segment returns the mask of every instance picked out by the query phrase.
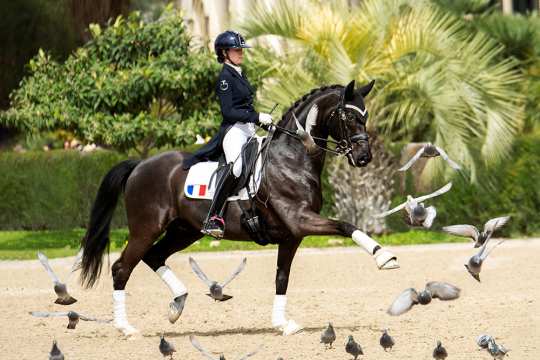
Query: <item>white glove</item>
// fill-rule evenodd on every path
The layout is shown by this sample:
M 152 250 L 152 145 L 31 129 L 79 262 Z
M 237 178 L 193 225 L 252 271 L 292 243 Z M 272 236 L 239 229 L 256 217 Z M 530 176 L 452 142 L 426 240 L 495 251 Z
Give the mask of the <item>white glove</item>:
M 259 123 L 263 125 L 268 125 L 272 124 L 272 117 L 270 114 L 264 113 L 259 113 Z

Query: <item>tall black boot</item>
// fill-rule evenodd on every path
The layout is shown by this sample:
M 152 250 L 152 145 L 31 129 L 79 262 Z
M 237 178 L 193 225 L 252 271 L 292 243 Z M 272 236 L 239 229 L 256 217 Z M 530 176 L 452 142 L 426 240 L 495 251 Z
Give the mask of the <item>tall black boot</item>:
M 235 188 L 237 184 L 237 180 L 232 171 L 232 163 L 227 166 L 226 174 L 225 172 L 216 187 L 216 189 L 208 215 L 203 225 L 202 233 L 219 239 L 223 237 L 225 224 L 223 216 L 226 206 L 226 201 L 227 199 Z

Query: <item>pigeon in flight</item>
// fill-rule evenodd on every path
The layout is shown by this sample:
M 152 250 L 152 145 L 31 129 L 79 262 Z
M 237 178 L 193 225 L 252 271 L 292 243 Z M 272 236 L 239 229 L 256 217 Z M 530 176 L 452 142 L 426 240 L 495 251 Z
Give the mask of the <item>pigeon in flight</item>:
M 363 351 L 361 347 L 354 339 L 352 335 L 349 335 L 348 340 L 345 347 L 346 352 L 354 356 L 354 360 L 356 360 L 359 355 L 364 355 Z
M 487 349 L 490 355 L 496 360 L 500 360 L 504 358 L 510 350 L 505 348 L 501 345 L 498 345 L 492 337 L 488 341 L 488 345 Z
M 203 355 L 210 360 L 217 360 L 217 359 L 213 357 L 210 353 L 203 348 L 195 337 L 196 336 L 190 335 L 190 340 L 193 346 Z M 245 360 L 254 355 L 260 350 L 262 346 L 259 346 L 259 348 L 251 352 L 246 354 L 237 360 Z M 220 354 L 219 359 L 220 360 L 225 360 L 224 354 Z
M 37 255 L 39 260 L 45 269 L 52 280 L 54 286 L 54 290 L 57 296 L 55 303 L 63 305 L 69 305 L 75 303 L 77 300 L 70 295 L 67 291 L 67 283 L 71 277 L 73 273 L 79 265 L 80 260 L 82 256 L 82 249 L 77 255 L 74 262 L 70 274 L 66 283 L 62 283 L 52 269 L 49 263 L 48 259 L 43 253 L 38 251 Z
M 443 347 L 440 341 L 437 341 L 437 345 L 435 349 L 433 351 L 433 358 L 439 360 L 443 360 L 447 358 L 448 356 L 447 350 Z
M 455 170 L 460 170 L 461 168 L 457 163 L 451 160 L 445 151 L 441 148 L 429 142 L 422 144 L 410 144 L 410 146 L 415 146 L 421 145 L 421 147 L 411 159 L 397 171 L 403 172 L 410 168 L 420 157 L 429 158 L 440 156 Z
M 406 213 L 405 221 L 412 226 L 422 226 L 426 228 L 430 228 L 436 216 L 436 208 L 433 206 L 425 207 L 423 201 L 443 194 L 449 191 L 453 184 L 450 182 L 433 193 L 415 198 L 409 195 L 407 197 L 407 201 L 387 211 L 374 216 L 377 218 L 382 218 L 401 210 L 404 209 Z
M 112 320 L 102 320 L 95 318 L 85 316 L 74 311 L 64 312 L 45 312 L 33 311 L 29 314 L 36 317 L 62 317 L 67 316 L 69 321 L 67 327 L 69 329 L 75 329 L 79 321 L 79 320 L 88 321 L 95 321 L 99 323 L 110 323 Z
M 484 243 L 478 253 L 470 258 L 467 264 L 464 265 L 473 278 L 480 282 L 480 276 L 479 276 L 483 262 L 487 257 L 494 249 L 505 241 L 504 239 L 500 241 L 495 245 L 488 251 L 486 251 L 489 242 L 492 238 L 488 238 Z
M 388 334 L 388 329 L 385 329 L 380 339 L 380 344 L 386 352 L 389 347 L 390 351 L 395 344 L 395 343 L 394 339 Z
M 441 300 L 453 300 L 459 298 L 461 290 L 455 286 L 451 284 L 443 282 L 428 282 L 424 290 L 422 291 L 417 291 L 412 288 L 407 289 L 400 294 L 394 301 L 387 311 L 388 315 L 396 316 L 400 315 L 410 310 L 414 305 L 419 304 L 426 305 L 430 303 L 433 298 L 438 298 Z
M 57 341 L 55 340 L 53 340 L 53 344 L 51 350 L 49 354 L 49 360 L 64 360 L 64 356 L 62 352 L 60 350 L 57 345 Z
M 488 220 L 485 224 L 482 233 L 475 227 L 476 226 L 463 224 L 464 225 L 458 225 L 446 226 L 441 229 L 448 233 L 459 236 L 470 237 L 475 244 L 474 247 L 477 248 L 483 245 L 493 234 L 497 229 L 499 229 L 507 223 L 511 216 L 502 216 L 504 217 L 499 217 Z
M 325 348 L 332 348 L 332 344 L 336 339 L 336 334 L 334 329 L 331 323 L 329 323 L 327 328 L 325 329 L 321 335 L 320 342 L 325 344 Z
M 227 280 L 221 284 L 220 284 L 215 281 L 210 280 L 206 275 L 201 269 L 193 258 L 189 256 L 189 261 L 192 268 L 195 273 L 209 288 L 210 293 L 206 295 L 211 297 L 217 301 L 227 301 L 233 297 L 229 295 L 223 294 L 223 288 L 233 280 L 237 276 L 241 273 L 246 264 L 247 260 L 245 257 L 243 260 L 236 270 L 235 270 Z
M 175 349 L 172 344 L 165 340 L 164 335 L 160 335 L 160 340 L 159 349 L 163 357 L 170 356 L 170 360 L 171 359 L 173 358 L 173 353 L 177 351 Z

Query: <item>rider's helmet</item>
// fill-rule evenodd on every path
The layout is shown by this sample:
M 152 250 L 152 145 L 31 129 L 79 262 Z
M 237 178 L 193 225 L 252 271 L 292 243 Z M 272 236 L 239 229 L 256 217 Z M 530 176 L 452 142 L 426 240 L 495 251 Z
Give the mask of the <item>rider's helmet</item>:
M 218 35 L 215 40 L 214 45 L 215 52 L 219 63 L 223 63 L 225 59 L 223 52 L 223 50 L 227 49 L 236 48 L 250 48 L 250 46 L 246 44 L 245 40 L 237 31 L 228 30 Z

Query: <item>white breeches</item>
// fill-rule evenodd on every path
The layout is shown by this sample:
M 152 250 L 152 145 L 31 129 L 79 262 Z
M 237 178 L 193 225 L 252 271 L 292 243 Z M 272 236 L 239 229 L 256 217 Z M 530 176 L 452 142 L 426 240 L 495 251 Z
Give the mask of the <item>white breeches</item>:
M 255 133 L 255 126 L 251 123 L 235 123 L 228 131 L 224 137 L 223 142 L 223 148 L 227 163 L 234 162 L 233 171 L 234 176 L 238 178 L 241 174 L 242 170 L 242 164 L 241 151 L 242 147 Z

